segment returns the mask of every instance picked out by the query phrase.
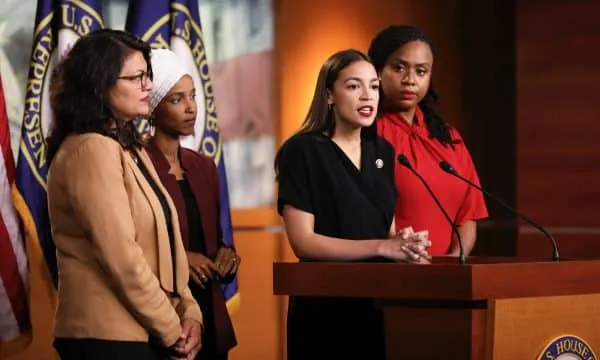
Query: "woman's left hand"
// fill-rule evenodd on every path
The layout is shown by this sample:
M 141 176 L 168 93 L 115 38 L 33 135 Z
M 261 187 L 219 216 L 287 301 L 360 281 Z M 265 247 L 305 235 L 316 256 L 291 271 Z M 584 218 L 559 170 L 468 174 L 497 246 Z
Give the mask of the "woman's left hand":
M 237 272 L 241 259 L 235 252 L 233 249 L 226 247 L 221 247 L 218 252 L 216 257 L 214 263 L 219 270 L 221 278 L 224 278 Z
M 202 328 L 201 324 L 195 320 L 189 319 L 183 319 L 182 324 L 182 333 L 181 337 L 175 345 L 175 349 L 180 353 L 186 356 L 182 358 L 175 357 L 171 359 L 179 359 L 194 360 L 201 348 L 202 344 L 201 342 Z

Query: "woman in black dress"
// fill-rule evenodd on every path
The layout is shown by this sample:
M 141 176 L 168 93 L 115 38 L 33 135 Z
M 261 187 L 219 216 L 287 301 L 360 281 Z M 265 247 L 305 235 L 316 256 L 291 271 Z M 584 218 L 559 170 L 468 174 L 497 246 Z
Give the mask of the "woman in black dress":
M 393 149 L 389 143 L 378 136 L 373 125 L 378 104 L 379 82 L 376 71 L 367 56 L 355 50 L 345 50 L 332 55 L 321 68 L 311 106 L 302 128 L 281 147 L 275 159 L 275 169 L 279 185 L 277 210 L 282 216 L 292 249 L 300 261 L 387 261 L 428 262 L 427 248 L 430 244 L 426 233 L 413 233 L 411 228 L 396 232 L 393 219 L 396 196 L 393 179 L 395 162 Z M 288 360 L 330 358 L 385 359 L 385 347 L 382 312 L 374 307 L 372 299 L 291 297 L 288 310 Z

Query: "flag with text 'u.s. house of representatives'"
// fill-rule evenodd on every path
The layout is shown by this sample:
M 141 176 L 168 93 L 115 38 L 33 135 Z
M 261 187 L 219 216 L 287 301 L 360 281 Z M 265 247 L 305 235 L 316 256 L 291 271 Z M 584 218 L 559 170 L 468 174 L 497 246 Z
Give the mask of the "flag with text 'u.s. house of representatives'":
M 51 234 L 47 205 L 46 182 L 48 167 L 46 159 L 46 137 L 53 121 L 49 103 L 49 83 L 53 68 L 68 51 L 78 38 L 90 32 L 104 27 L 100 6 L 101 0 L 38 0 L 34 30 L 34 38 L 30 61 L 30 68 L 27 82 L 23 121 L 21 132 L 15 181 L 16 187 L 13 198 L 15 205 L 24 225 L 25 232 L 30 244 L 30 260 L 41 262 L 44 273 L 53 302 L 55 299 L 55 291 L 57 284 L 57 269 L 55 249 Z
M 182 139 L 182 146 L 199 151 L 212 158 L 217 166 L 219 175 L 221 213 L 220 213 L 223 241 L 228 246 L 233 246 L 233 234 L 231 220 L 227 182 L 221 138 L 219 129 L 212 84 L 210 77 L 205 46 L 199 13 L 199 5 L 197 0 L 155 0 L 151 2 L 143 0 L 130 0 L 126 25 L 126 30 L 134 34 L 150 44 L 154 48 L 169 48 L 180 56 L 192 75 L 197 92 L 198 113 L 195 128 L 195 135 L 187 137 Z M 238 279 L 236 278 L 231 282 L 223 287 L 230 312 L 239 305 Z M 148 131 L 147 122 L 140 121 L 137 128 L 142 132 Z
M 28 263 L 21 225 L 11 199 L 11 189 L 14 184 L 14 175 L 15 171 L 14 160 L 10 144 L 9 124 L 2 82 L 0 77 L 0 359 L 24 349 L 30 344 L 32 335 L 29 308 L 29 284 Z

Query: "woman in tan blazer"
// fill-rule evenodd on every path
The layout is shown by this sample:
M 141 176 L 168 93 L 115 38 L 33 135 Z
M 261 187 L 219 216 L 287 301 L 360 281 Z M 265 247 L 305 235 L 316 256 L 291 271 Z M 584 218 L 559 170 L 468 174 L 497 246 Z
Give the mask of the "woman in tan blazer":
M 201 347 L 202 314 L 188 287 L 188 267 L 175 206 L 159 179 L 136 131 L 132 120 L 148 113 L 152 74 L 149 59 L 150 47 L 128 33 L 112 30 L 100 30 L 81 38 L 57 68 L 51 86 L 51 105 L 55 120 L 55 126 L 48 141 L 48 191 L 49 211 L 53 238 L 56 244 L 59 273 L 58 302 L 54 324 L 55 347 L 62 359 L 108 360 L 181 358 L 193 359 Z

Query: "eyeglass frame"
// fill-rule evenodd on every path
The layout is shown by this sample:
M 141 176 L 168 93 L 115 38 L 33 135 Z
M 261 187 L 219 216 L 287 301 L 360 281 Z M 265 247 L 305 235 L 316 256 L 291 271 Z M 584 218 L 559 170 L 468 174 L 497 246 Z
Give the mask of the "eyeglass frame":
M 152 80 L 152 74 L 146 71 L 142 71 L 144 72 L 139 73 L 136 75 L 128 75 L 118 76 L 117 79 L 122 80 L 134 81 L 138 80 L 140 85 L 140 88 L 145 88 L 147 84 L 148 80 Z

